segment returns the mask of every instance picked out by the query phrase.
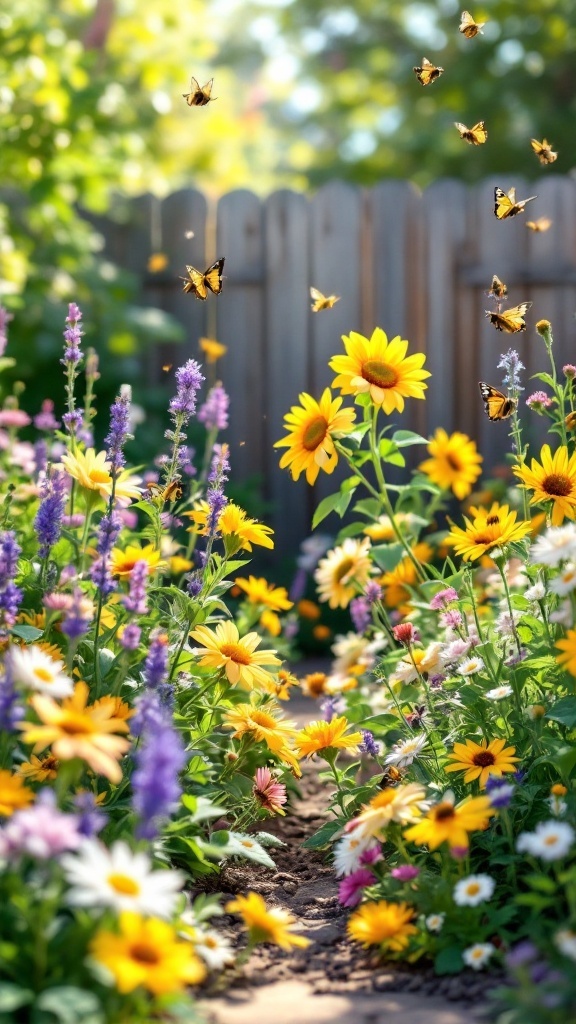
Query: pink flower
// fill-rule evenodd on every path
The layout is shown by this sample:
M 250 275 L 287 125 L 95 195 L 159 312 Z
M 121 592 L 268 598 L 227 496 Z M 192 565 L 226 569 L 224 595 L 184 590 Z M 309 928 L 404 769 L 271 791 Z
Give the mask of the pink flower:
M 285 785 L 277 782 L 269 768 L 258 768 L 255 773 L 254 780 L 253 794 L 263 808 L 273 813 L 285 814 L 281 807 L 287 802 L 286 788 Z
M 526 405 L 530 408 L 542 409 L 547 408 L 553 403 L 551 399 L 544 391 L 536 391 L 526 399 Z
M 352 907 L 357 905 L 361 900 L 364 888 L 374 883 L 376 879 L 373 873 L 365 868 L 361 868 L 342 879 L 339 886 L 338 897 L 339 901 L 343 906 Z
M 71 606 L 73 602 L 72 595 L 69 594 L 53 592 L 44 596 L 43 601 L 44 606 L 49 609 L 55 611 L 59 611 L 68 610 Z
M 44 791 L 38 798 L 36 804 L 28 809 L 17 811 L 0 832 L 0 855 L 9 859 L 24 853 L 45 861 L 63 852 L 78 849 L 84 837 L 79 833 L 79 819 L 74 815 L 63 813 L 56 807 L 54 794 L 50 791 Z
M 392 877 L 402 882 L 406 882 L 411 881 L 420 875 L 420 869 L 413 865 L 409 864 L 402 864 L 397 867 L 392 869 L 390 873 Z
M 125 508 L 118 509 L 118 513 L 125 527 L 129 529 L 136 529 L 138 521 L 137 513 Z
M 415 628 L 411 622 L 405 622 L 393 627 L 392 631 L 394 636 L 397 641 L 405 646 L 408 646 L 416 640 L 417 636 Z
M 367 848 L 361 855 L 359 859 L 359 863 L 364 866 L 373 864 L 383 859 L 380 844 L 377 843 Z
M 447 604 L 458 599 L 458 595 L 455 589 L 451 587 L 445 589 L 440 591 L 434 595 L 430 602 L 430 608 L 433 610 L 440 610 Z
M 565 376 L 569 379 L 573 379 L 576 375 L 576 367 L 572 364 L 567 364 L 563 366 L 563 372 Z
M 441 615 L 440 620 L 441 626 L 452 629 L 457 629 L 463 624 L 463 617 L 461 613 L 458 609 L 448 609 Z
M 465 858 L 469 851 L 468 847 L 456 846 L 450 848 L 450 854 L 453 858 L 457 860 L 461 860 Z
M 0 410 L 0 426 L 10 428 L 19 428 L 28 426 L 31 422 L 31 418 L 24 410 L 7 408 L 7 409 Z

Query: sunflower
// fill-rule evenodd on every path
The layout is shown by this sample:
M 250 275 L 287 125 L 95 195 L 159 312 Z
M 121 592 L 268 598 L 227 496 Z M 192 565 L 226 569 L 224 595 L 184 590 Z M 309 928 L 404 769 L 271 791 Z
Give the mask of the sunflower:
M 368 579 L 371 568 L 371 561 L 369 557 L 370 541 L 367 537 L 362 540 L 347 537 L 342 544 L 330 551 L 319 563 L 314 575 L 317 584 L 320 601 L 328 601 L 331 608 L 346 608 L 354 596 L 363 589 Z
M 366 903 L 351 915 L 347 925 L 348 936 L 360 943 L 366 948 L 374 944 L 386 951 L 401 952 L 408 946 L 411 936 L 417 934 L 417 928 L 411 922 L 414 917 L 414 909 L 404 902 L 390 903 L 384 900 Z
M 137 562 L 143 561 L 147 563 L 149 574 L 164 565 L 160 553 L 152 544 L 148 544 L 143 547 L 135 544 L 129 544 L 125 549 L 113 548 L 110 557 L 110 570 L 112 576 L 123 577 L 129 577 Z
M 462 500 L 470 494 L 475 482 L 481 474 L 482 457 L 478 452 L 475 442 L 464 433 L 456 432 L 450 435 L 442 428 L 438 428 L 427 448 L 430 458 L 421 463 L 418 468 L 443 490 L 451 490 L 458 499 Z
M 302 472 L 306 471 L 306 479 L 310 486 L 314 484 L 321 468 L 330 475 L 338 464 L 338 455 L 333 444 L 333 437 L 340 437 L 351 429 L 356 413 L 353 409 L 341 409 L 342 397 L 332 399 L 330 388 L 325 388 L 319 403 L 305 392 L 299 395 L 301 406 L 293 406 L 284 421 L 284 429 L 288 430 L 288 435 L 275 443 L 273 447 L 287 447 L 288 451 L 281 457 L 280 468 L 290 467 L 293 479 L 297 480 Z
M 126 911 L 120 913 L 118 920 L 119 933 L 103 929 L 96 933 L 90 945 L 90 955 L 95 962 L 104 966 L 113 977 L 119 992 L 128 993 L 141 986 L 155 995 L 162 995 L 183 992 L 187 985 L 200 983 L 206 977 L 206 970 L 190 944 L 179 937 L 172 925 L 157 918 L 145 918 L 138 914 Z
M 566 669 L 571 675 L 576 676 L 576 629 L 568 629 L 565 637 L 558 640 L 555 645 L 562 653 L 556 654 L 556 661 Z
M 489 510 L 478 508 L 470 508 L 471 520 L 464 516 L 465 529 L 453 525 L 448 538 L 457 554 L 461 555 L 465 561 L 477 560 L 495 548 L 500 548 L 510 543 L 520 540 L 531 531 L 531 522 L 516 522 L 517 512 L 509 510 L 508 505 L 499 505 L 496 501 Z
M 228 348 L 227 346 L 213 338 L 201 337 L 199 340 L 199 347 L 206 357 L 206 361 L 209 365 L 216 363 L 218 359 L 226 355 Z
M 262 896 L 254 892 L 249 892 L 247 896 L 239 895 L 234 900 L 227 903 L 225 908 L 226 912 L 240 915 L 247 927 L 251 944 L 267 942 L 288 950 L 292 947 L 306 948 L 311 941 L 303 936 L 293 934 L 290 929 L 296 923 L 296 919 L 288 912 L 279 908 L 268 909 Z
M 356 732 L 345 735 L 349 725 L 348 720 L 343 716 L 333 718 L 330 722 L 320 720 L 311 722 L 297 734 L 295 741 L 300 756 L 302 757 L 325 752 L 328 748 L 348 750 L 354 753 L 362 740 L 362 733 Z
M 234 622 L 224 621 L 217 624 L 216 629 L 212 630 L 205 626 L 199 626 L 189 634 L 203 647 L 193 649 L 192 653 L 203 658 L 199 663 L 201 667 L 224 668 L 228 681 L 233 685 L 240 684 L 243 689 L 252 689 L 259 686 L 265 687 L 270 682 L 270 673 L 260 666 L 266 665 L 270 666 L 282 664 L 274 650 L 255 651 L 263 639 L 255 632 L 250 632 L 241 638 L 237 627 Z
M 270 586 L 265 578 L 257 578 L 251 575 L 247 579 L 239 577 L 235 579 L 235 583 L 239 588 L 245 592 L 247 600 L 252 604 L 263 605 L 267 608 L 274 611 L 282 611 L 287 610 L 293 607 L 293 602 L 288 600 L 288 594 L 286 588 Z
M 507 747 L 504 739 L 499 738 L 489 742 L 484 739 L 479 744 L 469 739 L 462 743 L 454 743 L 453 753 L 449 755 L 449 759 L 455 763 L 444 766 L 446 772 L 465 771 L 464 782 L 468 783 L 478 779 L 481 788 L 485 788 L 489 776 L 496 776 L 501 777 L 504 773 L 516 771 L 516 763 L 520 759 L 515 756 L 515 747 Z
M 341 389 L 342 394 L 369 394 L 372 401 L 376 406 L 381 406 L 387 416 L 395 411 L 402 412 L 404 408 L 404 399 L 410 397 L 422 399 L 427 386 L 424 382 L 431 374 L 422 368 L 425 361 L 425 354 L 416 354 L 405 358 L 409 342 L 397 336 L 389 342 L 385 332 L 380 328 L 376 328 L 369 339 L 356 332 L 342 338 L 347 354 L 333 357 L 328 366 L 337 373 L 332 385 Z
M 275 546 L 271 537 L 273 529 L 248 517 L 245 511 L 233 503 L 228 503 L 219 517 L 217 529 L 224 539 L 227 551 L 229 555 L 241 549 L 251 551 L 253 543 L 271 549 Z M 208 519 L 210 512 L 207 502 L 200 500 L 192 511 L 183 514 L 192 520 L 193 524 L 187 531 L 203 536 L 208 534 Z
M 239 739 L 246 735 L 252 735 L 255 741 L 265 743 L 269 749 L 292 767 L 296 773 L 300 775 L 300 770 L 297 757 L 290 745 L 297 734 L 294 723 L 285 721 L 275 717 L 270 711 L 275 710 L 273 705 L 265 710 L 257 708 L 250 704 L 245 703 L 234 706 L 225 716 L 224 727 L 233 729 L 233 737 Z
M 455 805 L 453 794 L 447 793 L 440 802 L 433 805 L 421 820 L 404 831 L 404 837 L 418 845 L 427 844 L 431 850 L 435 850 L 444 842 L 448 842 L 451 848 L 467 849 L 469 845 L 469 833 L 478 830 L 483 830 L 488 826 L 489 818 L 496 813 L 487 795 L 467 799 Z
M 520 480 L 520 486 L 534 492 L 530 500 L 530 505 L 552 502 L 551 521 L 553 526 L 560 526 L 566 517 L 572 520 L 576 519 L 576 451 L 569 455 L 567 447 L 562 446 L 552 455 L 549 444 L 544 444 L 541 450 L 539 463 L 536 459 L 532 459 L 530 468 L 526 465 L 515 466 L 513 471 Z

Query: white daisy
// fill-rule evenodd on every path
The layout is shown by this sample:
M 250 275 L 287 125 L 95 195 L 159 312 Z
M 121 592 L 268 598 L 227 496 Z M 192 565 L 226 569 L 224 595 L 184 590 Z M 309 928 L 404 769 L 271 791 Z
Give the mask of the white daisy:
M 519 835 L 516 845 L 519 852 L 524 852 L 550 862 L 563 858 L 570 850 L 576 837 L 574 830 L 569 824 L 552 820 L 538 823 L 534 832 L 524 832 Z
M 11 664 L 14 681 L 19 685 L 37 692 L 48 694 L 57 699 L 63 698 L 73 693 L 73 681 L 64 671 L 64 663 L 60 660 L 55 660 L 37 646 L 22 648 L 14 646 L 11 652 Z
M 503 684 L 490 690 L 485 693 L 485 697 L 491 700 L 500 700 L 509 696 L 514 692 L 511 686 L 507 684 Z
M 401 767 L 406 767 L 412 764 L 414 760 L 419 754 L 427 742 L 427 736 L 423 733 L 418 735 L 407 740 L 396 743 L 390 752 L 385 758 L 384 764 L 392 764 Z
M 548 529 L 545 534 L 537 538 L 530 551 L 530 558 L 533 562 L 550 566 L 556 566 L 561 562 L 576 557 L 576 526 L 572 523 Z
M 373 837 L 369 834 L 364 836 L 360 836 L 356 834 L 357 830 L 356 829 L 344 835 L 335 845 L 333 850 L 334 856 L 334 867 L 337 876 L 343 876 L 353 873 L 360 865 L 360 859 L 362 855 L 370 845 L 374 845 Z
M 239 856 L 272 868 L 276 866 L 274 861 L 261 845 L 252 836 L 230 831 L 229 838 L 225 850 L 226 856 Z
M 555 944 L 559 951 L 576 962 L 576 932 L 569 929 L 561 929 L 555 934 L 554 939 Z
M 489 876 L 485 874 L 478 874 L 469 876 L 459 881 L 454 888 L 453 894 L 454 902 L 459 906 L 475 906 L 490 899 L 494 893 L 495 885 L 495 881 Z
M 546 588 L 541 580 L 538 579 L 536 583 L 525 591 L 523 596 L 530 601 L 541 601 L 545 596 L 546 592 Z
M 550 613 L 550 623 L 559 624 L 569 629 L 573 624 L 573 617 L 572 606 L 570 600 L 565 600 L 559 604 L 557 609 Z
M 67 901 L 74 906 L 110 906 L 117 912 L 128 911 L 164 918 L 171 918 L 186 878 L 182 872 L 175 870 L 152 870 L 150 858 L 144 852 L 133 852 L 125 842 L 118 841 L 108 848 L 95 840 L 86 840 L 77 853 L 65 855 L 61 860 L 66 879 L 71 887 L 67 894 Z
M 563 816 L 567 809 L 567 802 L 559 796 L 553 794 L 549 796 L 547 801 L 553 814 L 557 817 Z
M 494 945 L 490 943 L 477 943 L 463 950 L 462 956 L 466 965 L 476 970 L 481 970 L 494 953 L 496 951 Z
M 550 591 L 562 597 L 564 597 L 573 591 L 576 587 L 576 566 L 573 562 L 569 562 L 564 567 L 559 575 L 550 581 L 549 586 Z
M 203 931 L 198 931 L 194 937 L 193 942 L 196 953 L 203 959 L 209 969 L 215 971 L 220 971 L 228 964 L 234 962 L 234 953 L 228 941 L 220 934 L 216 930 L 209 930 Z
M 457 668 L 458 673 L 464 676 L 470 676 L 482 671 L 484 668 L 484 663 L 482 659 L 478 657 L 473 657 L 460 664 Z
M 395 668 L 394 672 L 390 675 L 389 680 L 390 684 L 398 683 L 407 684 L 418 679 L 418 671 L 409 655 L 408 657 L 400 659 Z
M 425 918 L 425 925 L 430 932 L 439 933 L 442 929 L 445 918 L 445 913 L 439 913 L 430 915 Z
M 445 663 L 450 663 L 456 661 L 470 650 L 471 644 L 471 640 L 458 638 L 450 643 L 444 648 L 443 657 Z

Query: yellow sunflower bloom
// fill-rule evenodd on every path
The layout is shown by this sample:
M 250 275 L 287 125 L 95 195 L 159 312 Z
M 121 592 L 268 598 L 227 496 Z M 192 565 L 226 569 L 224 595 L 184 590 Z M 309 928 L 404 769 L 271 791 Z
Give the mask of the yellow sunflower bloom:
M 248 930 L 250 942 L 254 944 L 259 943 L 270 943 L 287 950 L 293 947 L 306 948 L 311 942 L 303 936 L 296 935 L 290 930 L 297 920 L 288 912 L 279 908 L 268 909 L 262 896 L 250 891 L 247 896 L 239 895 L 232 901 L 226 904 L 226 912 L 240 915 Z
M 344 716 L 334 718 L 329 722 L 319 720 L 310 723 L 296 735 L 295 741 L 300 757 L 309 757 L 316 753 L 323 753 L 327 748 L 348 750 L 354 753 L 362 741 L 362 732 L 357 732 L 346 734 L 349 724 Z
M 375 944 L 384 951 L 401 952 L 408 946 L 411 936 L 417 934 L 418 929 L 411 923 L 415 914 L 414 909 L 404 902 L 390 903 L 384 900 L 364 904 L 350 916 L 347 926 L 347 933 L 350 938 L 360 943 L 366 948 Z
M 376 328 L 369 339 L 356 332 L 342 338 L 347 354 L 333 357 L 328 366 L 337 373 L 332 385 L 341 389 L 342 394 L 369 394 L 372 401 L 376 406 L 381 406 L 387 416 L 396 411 L 403 412 L 405 398 L 423 399 L 427 385 L 423 382 L 432 375 L 422 368 L 425 361 L 425 354 L 416 354 L 406 357 L 409 342 L 397 336 L 389 342 L 386 333 L 380 328 Z
M 286 763 L 290 765 L 297 774 L 301 774 L 296 754 L 290 745 L 297 734 L 294 723 L 277 718 L 271 713 L 274 707 L 263 710 L 246 703 L 237 705 L 225 714 L 224 728 L 232 728 L 234 738 L 241 739 L 244 735 L 251 734 L 256 742 L 264 742 L 271 751 L 276 754 Z
M 257 578 L 251 575 L 247 579 L 238 577 L 234 581 L 239 588 L 245 592 L 248 601 L 253 604 L 262 605 L 271 610 L 276 611 L 282 611 L 287 610 L 293 607 L 293 603 L 288 598 L 287 588 L 271 586 L 264 577 Z
M 22 778 L 26 778 L 32 781 L 39 782 L 52 781 L 56 778 L 60 763 L 52 754 L 46 755 L 42 759 L 32 754 L 29 762 L 23 762 L 15 769 L 15 774 Z
M 110 558 L 110 569 L 112 576 L 129 577 L 136 563 L 140 561 L 146 562 L 148 566 L 148 573 L 150 574 L 163 565 L 160 553 L 151 543 L 141 547 L 136 544 L 129 544 L 125 549 L 113 548 Z
M 565 637 L 558 640 L 555 645 L 562 653 L 556 655 L 556 661 L 566 669 L 571 675 L 576 676 L 576 629 L 568 629 Z
M 201 337 L 199 340 L 199 345 L 201 352 L 205 355 L 207 364 L 212 364 L 216 363 L 218 359 L 226 355 L 228 348 L 227 346 L 213 338 Z
M 330 608 L 346 608 L 354 597 L 363 590 L 368 580 L 372 565 L 369 555 L 371 541 L 367 537 L 362 540 L 347 537 L 343 543 L 330 551 L 320 561 L 314 575 L 316 582 L 320 601 L 328 601 Z
M 388 515 L 382 513 L 375 522 L 368 524 L 363 531 L 370 538 L 373 543 L 391 542 L 397 538 L 393 528 L 392 521 Z M 408 513 L 397 512 L 395 515 L 395 520 L 398 527 L 405 532 L 410 532 L 413 525 L 413 516 Z
M 265 610 L 262 614 L 259 621 L 259 625 L 272 636 L 276 637 L 280 635 L 282 630 L 282 622 L 276 612 L 269 610 Z
M 141 986 L 157 996 L 181 992 L 189 985 L 199 984 L 206 977 L 206 970 L 190 943 L 180 938 L 171 924 L 156 918 L 145 918 L 136 913 L 121 912 L 118 919 L 119 933 L 103 929 L 97 932 L 90 945 L 90 953 L 93 960 L 102 965 L 111 973 L 119 992 L 126 994 Z
M 478 779 L 481 788 L 485 788 L 489 776 L 496 776 L 501 777 L 504 773 L 517 771 L 516 764 L 520 759 L 515 756 L 515 747 L 507 747 L 504 739 L 499 738 L 489 742 L 484 739 L 479 744 L 469 739 L 462 743 L 455 743 L 449 759 L 455 763 L 444 766 L 446 772 L 465 771 L 464 782 L 468 783 Z
M 88 685 L 83 681 L 76 683 L 73 696 L 64 699 L 60 705 L 49 696 L 35 695 L 29 700 L 40 721 L 40 726 L 27 722 L 18 723 L 18 727 L 23 733 L 23 742 L 34 745 L 34 754 L 51 745 L 51 753 L 61 762 L 76 758 L 84 760 L 95 773 L 104 775 L 114 783 L 121 782 L 122 774 L 118 761 L 129 748 L 129 742 L 124 736 L 112 735 L 116 733 L 128 733 L 126 721 L 114 716 L 114 704 L 104 699 L 92 705 L 87 704 L 89 693 Z
M 281 664 L 274 650 L 256 650 L 262 639 L 256 632 L 250 632 L 241 638 L 237 626 L 232 621 L 218 622 L 214 631 L 205 626 L 199 626 L 189 634 L 203 647 L 193 649 L 192 653 L 203 658 L 199 663 L 201 667 L 223 668 L 231 685 L 239 685 L 246 690 L 266 686 L 270 679 L 270 673 L 260 666 L 272 666 Z
M 34 800 L 34 793 L 25 786 L 18 774 L 13 774 L 7 770 L 0 770 L 0 816 L 9 817 L 16 811 L 26 807 Z
M 289 467 L 294 480 L 298 479 L 301 473 L 305 471 L 307 483 L 314 484 L 321 469 L 329 475 L 333 472 L 338 462 L 338 456 L 332 438 L 341 436 L 351 430 L 355 415 L 354 409 L 341 409 L 342 397 L 332 399 L 330 388 L 325 388 L 319 403 L 306 393 L 301 393 L 299 397 L 301 405 L 292 407 L 289 413 L 285 416 L 284 427 L 288 432 L 288 436 L 276 442 L 274 447 L 285 447 L 289 449 L 282 457 L 279 464 L 281 468 Z
M 307 675 L 301 680 L 301 685 L 302 691 L 305 695 L 316 699 L 327 692 L 328 674 L 321 672 L 315 672 Z
M 469 833 L 479 830 L 483 830 L 488 826 L 489 820 L 496 812 L 491 806 L 489 797 L 483 796 L 467 799 L 455 805 L 452 794 L 445 794 L 442 800 L 431 807 L 422 819 L 404 832 L 404 837 L 417 845 L 427 844 L 431 850 L 437 849 L 442 843 L 447 842 L 451 848 L 467 849 L 469 845 Z
M 565 518 L 573 520 L 576 518 L 576 451 L 570 455 L 566 447 L 561 445 L 552 456 L 550 445 L 546 444 L 541 449 L 540 462 L 532 458 L 530 468 L 526 465 L 513 467 L 513 471 L 521 482 L 519 486 L 534 492 L 529 505 L 551 502 L 551 519 L 553 527 L 561 525 Z
M 431 457 L 419 465 L 419 470 L 427 475 L 431 481 L 444 490 L 451 490 L 458 499 L 462 500 L 470 494 L 474 484 L 481 474 L 482 457 L 478 452 L 475 442 L 464 433 L 456 432 L 450 435 L 442 428 L 438 428 L 426 449 Z
M 392 823 L 407 824 L 419 820 L 427 793 L 420 783 L 409 783 L 396 787 L 387 787 L 370 800 L 368 804 L 364 805 L 361 811 L 351 824 L 355 835 L 361 839 L 374 838 L 384 839 L 384 830 Z
M 272 539 L 273 529 L 248 517 L 244 510 L 233 503 L 228 503 L 219 517 L 217 529 L 224 539 L 229 555 L 241 549 L 251 551 L 253 543 L 271 549 L 275 546 Z M 192 511 L 183 514 L 192 520 L 193 524 L 187 531 L 204 536 L 208 531 L 208 524 L 209 508 L 207 502 L 201 500 Z
M 495 502 L 490 509 L 470 508 L 471 519 L 464 517 L 465 529 L 453 525 L 449 535 L 449 539 L 455 550 L 466 561 L 476 560 L 487 554 L 492 550 L 521 539 L 531 532 L 531 522 L 516 522 L 518 513 L 509 510 L 508 505 L 500 505 Z

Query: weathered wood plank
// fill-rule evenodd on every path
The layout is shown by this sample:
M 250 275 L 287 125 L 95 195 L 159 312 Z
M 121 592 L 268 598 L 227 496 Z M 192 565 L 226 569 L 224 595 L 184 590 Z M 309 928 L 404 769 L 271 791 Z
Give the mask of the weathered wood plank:
M 211 294 L 205 302 L 196 299 L 190 294 L 184 294 L 179 276 L 185 277 L 187 263 L 204 271 L 211 256 L 207 251 L 206 237 L 207 203 L 203 194 L 191 189 L 185 189 L 174 193 L 164 199 L 161 211 L 161 234 L 163 249 L 169 256 L 169 264 L 165 274 L 166 288 L 163 308 L 174 316 L 185 326 L 186 340 L 181 356 L 181 361 L 191 357 L 199 357 L 198 340 L 207 330 L 207 306 L 219 300 Z M 193 237 L 188 237 L 189 232 L 193 232 Z

